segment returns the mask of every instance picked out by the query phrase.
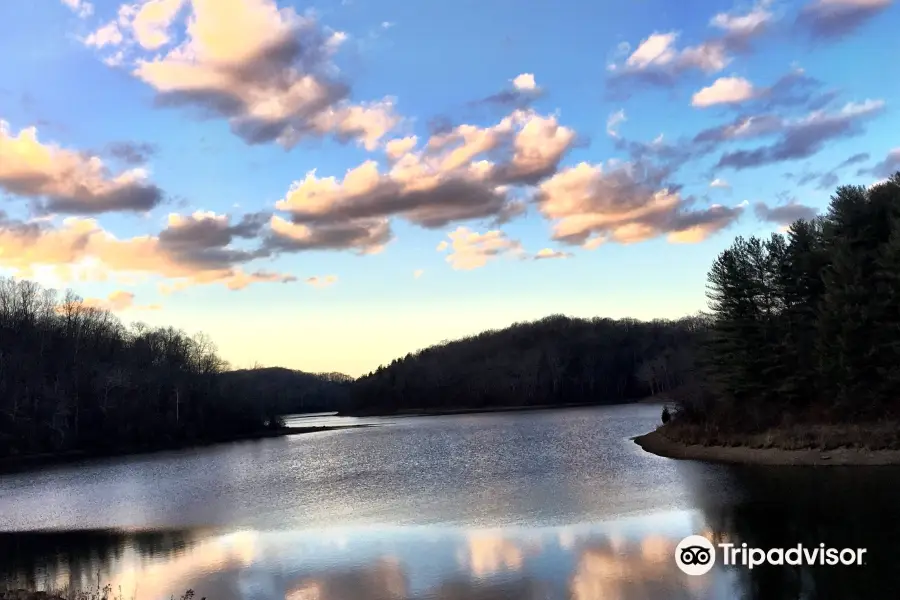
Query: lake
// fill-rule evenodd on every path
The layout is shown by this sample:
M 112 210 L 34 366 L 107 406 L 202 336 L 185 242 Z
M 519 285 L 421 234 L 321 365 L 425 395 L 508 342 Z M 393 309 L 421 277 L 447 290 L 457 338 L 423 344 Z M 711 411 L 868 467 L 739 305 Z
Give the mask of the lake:
M 667 459 L 645 453 L 629 439 L 658 425 L 660 407 L 649 404 L 561 410 L 426 417 L 350 419 L 324 415 L 290 420 L 293 425 L 348 423 L 380 425 L 213 446 L 202 449 L 92 460 L 0 476 L 0 576 L 14 586 L 87 587 L 108 583 L 127 599 L 154 600 L 178 597 L 189 588 L 209 600 L 256 599 L 315 600 L 692 599 L 893 598 L 900 583 L 894 557 L 900 552 L 900 470 L 892 467 L 846 468 L 737 467 Z M 675 545 L 690 533 L 757 548 L 820 547 L 868 549 L 862 566 L 716 566 L 703 576 L 684 575 L 674 562 Z

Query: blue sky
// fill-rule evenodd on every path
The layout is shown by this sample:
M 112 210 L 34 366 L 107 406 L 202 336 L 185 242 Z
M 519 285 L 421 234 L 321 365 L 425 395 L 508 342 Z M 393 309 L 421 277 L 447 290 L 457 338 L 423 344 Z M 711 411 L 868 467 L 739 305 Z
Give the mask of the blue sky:
M 900 123 L 893 51 L 900 13 L 894 0 L 829 0 L 679 3 L 663 0 L 567 3 L 494 1 L 430 2 L 335 0 L 313 4 L 268 0 L 152 0 L 126 4 L 105 0 L 13 0 L 0 3 L 0 210 L 0 270 L 56 288 L 73 288 L 90 304 L 111 308 L 123 319 L 206 331 L 235 367 L 260 364 L 358 375 L 429 344 L 556 313 L 587 317 L 675 318 L 705 308 L 705 275 L 713 257 L 737 235 L 769 235 L 794 219 L 820 212 L 837 184 L 870 184 L 900 168 Z

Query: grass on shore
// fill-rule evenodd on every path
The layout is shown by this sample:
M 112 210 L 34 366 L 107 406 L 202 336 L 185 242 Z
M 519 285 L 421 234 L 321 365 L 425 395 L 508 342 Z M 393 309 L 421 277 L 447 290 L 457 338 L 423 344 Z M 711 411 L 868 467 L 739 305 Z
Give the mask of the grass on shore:
M 870 450 L 900 450 L 900 423 L 893 421 L 884 421 L 862 424 L 800 424 L 786 425 L 755 433 L 745 433 L 726 431 L 715 425 L 683 422 L 676 419 L 656 430 L 663 436 L 671 441 L 683 444 L 722 447 L 742 447 L 758 449 L 805 450 L 832 450 L 842 448 Z

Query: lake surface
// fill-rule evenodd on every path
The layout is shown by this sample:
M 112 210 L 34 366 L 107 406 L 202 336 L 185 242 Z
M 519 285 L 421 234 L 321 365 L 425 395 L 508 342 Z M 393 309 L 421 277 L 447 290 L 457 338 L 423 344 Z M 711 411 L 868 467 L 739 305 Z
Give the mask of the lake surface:
M 380 426 L 221 445 L 195 450 L 87 461 L 0 477 L 0 576 L 14 585 L 94 588 L 98 577 L 127 599 L 166 600 L 190 588 L 211 600 L 253 599 L 318 600 L 680 599 L 893 598 L 900 583 L 895 557 L 900 556 L 900 470 L 888 467 L 850 468 L 734 467 L 665 459 L 644 452 L 629 439 L 657 426 L 660 408 L 649 404 L 582 409 L 431 417 L 367 418 L 354 422 Z M 755 567 L 716 565 L 704 576 L 685 575 L 674 564 L 675 544 L 691 533 L 765 549 L 795 547 L 867 548 L 866 565 Z M 332 415 L 316 415 L 317 425 L 348 421 Z M 293 426 L 310 420 L 292 419 Z

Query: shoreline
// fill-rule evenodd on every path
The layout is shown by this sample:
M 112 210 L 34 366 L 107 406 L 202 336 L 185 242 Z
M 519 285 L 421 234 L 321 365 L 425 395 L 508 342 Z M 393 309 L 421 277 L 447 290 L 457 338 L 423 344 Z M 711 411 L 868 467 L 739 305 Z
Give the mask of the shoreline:
M 268 430 L 226 438 L 220 438 L 173 444 L 156 447 L 137 447 L 106 450 L 76 450 L 58 453 L 46 453 L 0 458 L 0 474 L 25 471 L 35 468 L 47 466 L 54 466 L 87 459 L 117 458 L 129 456 L 146 455 L 164 452 L 204 448 L 217 445 L 328 431 L 378 426 L 371 424 L 353 424 L 347 425 L 296 427 L 287 427 L 274 430 Z
M 646 452 L 662 457 L 680 460 L 694 460 L 708 462 L 749 465 L 782 466 L 875 466 L 900 465 L 900 450 L 884 449 L 873 450 L 850 447 L 840 447 L 829 449 L 809 449 L 757 448 L 745 445 L 734 446 L 689 444 L 670 439 L 658 429 L 631 439 Z

